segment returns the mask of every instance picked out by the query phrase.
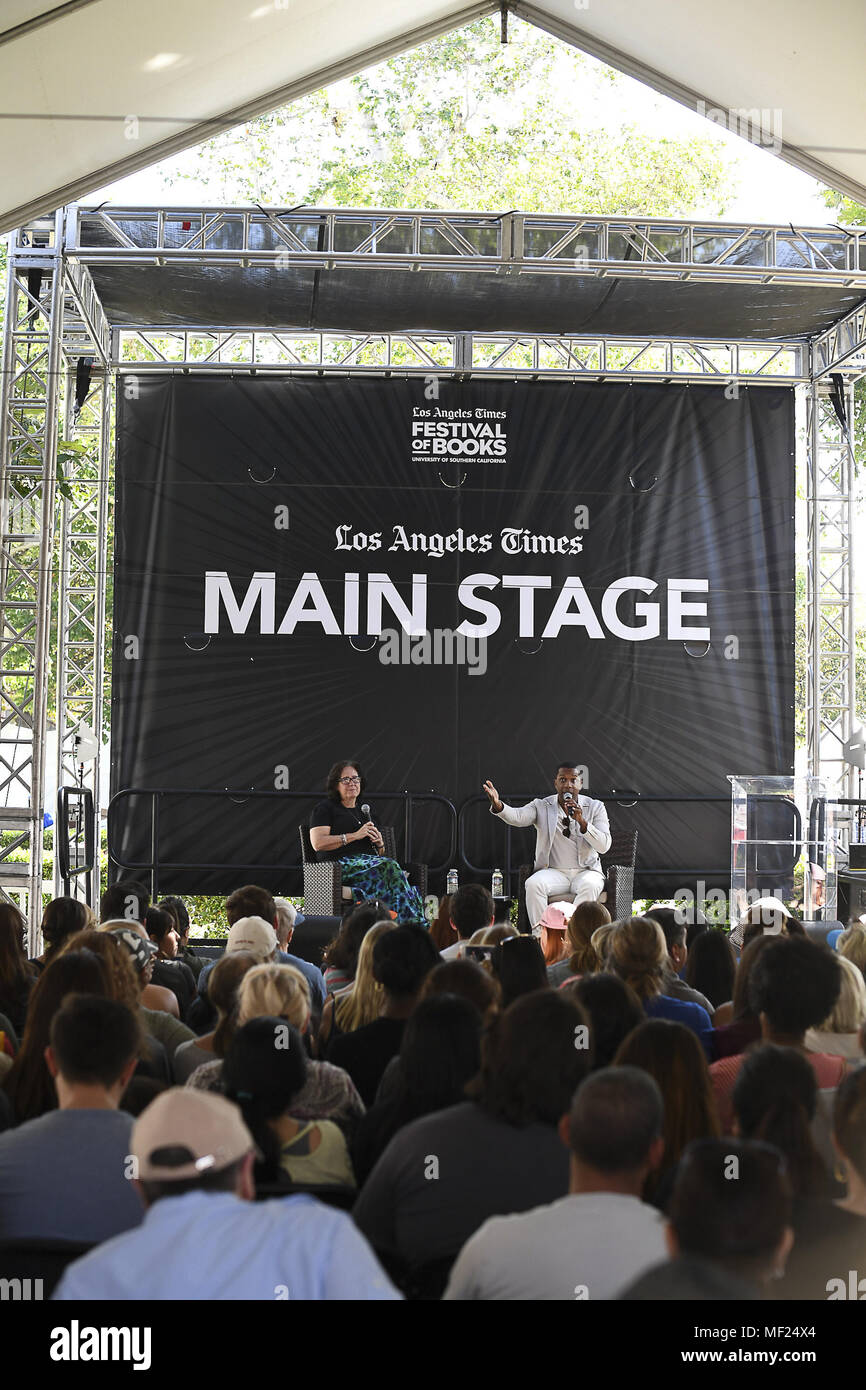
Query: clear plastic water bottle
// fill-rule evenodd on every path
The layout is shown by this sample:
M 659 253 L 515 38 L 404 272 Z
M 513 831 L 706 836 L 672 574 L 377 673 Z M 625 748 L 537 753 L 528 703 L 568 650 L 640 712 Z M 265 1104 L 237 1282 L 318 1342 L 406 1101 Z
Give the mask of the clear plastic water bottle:
M 451 895 L 457 892 L 459 885 L 459 877 L 457 868 L 453 868 L 448 871 L 446 879 L 446 894 Z
M 504 878 L 501 869 L 494 869 L 492 877 L 492 885 L 491 890 L 493 898 L 500 898 L 504 896 Z

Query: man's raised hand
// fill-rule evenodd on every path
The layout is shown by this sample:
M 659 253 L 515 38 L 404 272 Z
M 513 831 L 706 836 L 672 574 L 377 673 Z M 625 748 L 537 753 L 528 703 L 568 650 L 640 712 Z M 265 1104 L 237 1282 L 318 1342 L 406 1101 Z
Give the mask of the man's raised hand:
M 503 804 L 501 801 L 497 790 L 490 780 L 483 782 L 483 789 L 491 803 L 493 809 L 497 814 L 501 812 L 503 808 Z

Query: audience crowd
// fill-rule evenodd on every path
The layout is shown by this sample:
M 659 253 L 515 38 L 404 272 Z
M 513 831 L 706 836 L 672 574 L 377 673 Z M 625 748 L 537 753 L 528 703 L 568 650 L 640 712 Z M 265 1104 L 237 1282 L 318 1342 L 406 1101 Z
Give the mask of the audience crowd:
M 323 955 L 305 941 L 303 917 L 289 903 L 252 884 L 227 897 L 225 951 L 190 941 L 190 913 L 178 896 L 152 903 L 145 885 L 126 880 L 105 891 L 98 918 L 72 898 L 58 898 L 44 908 L 40 953 L 28 960 L 26 922 L 11 903 L 0 904 L 0 1276 L 12 1274 L 17 1246 L 44 1243 L 56 1299 L 273 1299 L 279 1287 L 295 1299 L 821 1300 L 844 1297 L 850 1270 L 866 1271 L 866 927 L 855 921 L 832 947 L 811 937 L 781 903 L 747 915 L 732 932 L 709 926 L 688 929 L 671 905 L 613 923 L 603 904 L 551 905 L 535 935 L 519 935 L 482 885 L 468 884 L 443 900 L 433 923 L 399 924 L 378 900 L 352 905 Z

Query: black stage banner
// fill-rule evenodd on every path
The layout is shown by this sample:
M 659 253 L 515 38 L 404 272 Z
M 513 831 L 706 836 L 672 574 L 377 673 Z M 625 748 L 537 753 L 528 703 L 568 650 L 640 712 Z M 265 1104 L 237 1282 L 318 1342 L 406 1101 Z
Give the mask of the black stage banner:
M 267 799 L 161 797 L 158 836 L 161 862 L 205 866 L 299 863 L 297 829 L 337 757 L 361 761 L 375 819 L 403 827 L 401 807 L 377 798 L 376 790 L 433 790 L 460 806 L 490 777 L 507 801 L 549 794 L 557 762 L 574 759 L 595 796 L 620 795 L 608 806 L 616 829 L 639 828 L 639 864 L 667 871 L 639 881 L 647 895 L 704 877 L 722 883 L 729 856 L 728 773 L 778 774 L 792 771 L 794 655 L 793 394 L 784 388 L 421 379 L 302 378 L 167 374 L 120 378 L 118 401 L 111 788 L 246 789 L 291 794 Z M 112 814 L 112 850 L 126 864 L 151 859 L 150 798 L 117 802 Z M 467 857 L 485 871 L 502 864 L 504 831 L 480 802 L 465 814 Z M 447 856 L 446 814 L 430 802 L 415 808 L 413 857 L 441 864 Z M 164 872 L 160 885 L 191 893 L 236 887 L 239 871 L 204 867 Z M 629 792 L 718 798 L 629 805 Z M 256 875 L 274 889 L 296 889 L 299 876 L 276 870 Z M 514 864 L 531 858 L 532 834 L 516 831 Z

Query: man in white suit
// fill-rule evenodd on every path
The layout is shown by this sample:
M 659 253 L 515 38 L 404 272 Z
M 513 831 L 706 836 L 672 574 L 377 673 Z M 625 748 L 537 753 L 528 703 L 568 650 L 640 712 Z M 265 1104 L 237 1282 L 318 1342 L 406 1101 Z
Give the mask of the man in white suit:
M 488 780 L 482 786 L 491 803 L 491 812 L 514 827 L 537 826 L 534 872 L 526 881 L 526 905 L 530 925 L 537 926 L 551 898 L 571 898 L 575 903 L 599 897 L 605 883 L 599 856 L 610 850 L 611 838 L 607 813 L 603 803 L 580 793 L 581 775 L 575 766 L 562 764 L 556 769 L 555 795 L 536 799 L 521 808 L 512 808 L 501 801 L 494 785 Z

